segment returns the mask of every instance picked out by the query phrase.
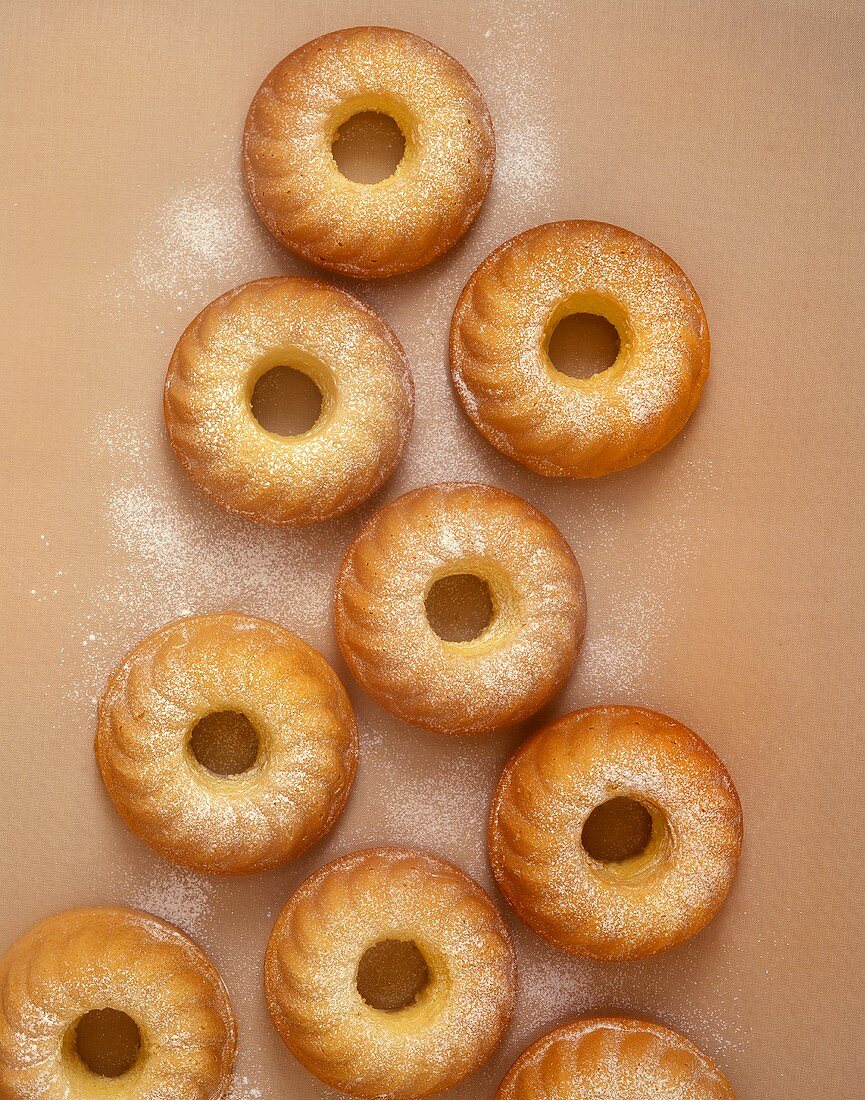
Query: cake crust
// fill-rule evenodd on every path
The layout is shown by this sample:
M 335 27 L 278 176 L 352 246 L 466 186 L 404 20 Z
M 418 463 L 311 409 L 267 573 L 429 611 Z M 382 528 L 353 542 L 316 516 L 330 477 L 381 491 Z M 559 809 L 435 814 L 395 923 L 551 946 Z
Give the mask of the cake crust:
M 469 876 L 452 864 L 414 848 L 375 848 L 345 856 L 318 870 L 299 887 L 280 914 L 268 944 L 265 966 L 266 999 L 276 1028 L 290 1051 L 312 1074 L 349 1095 L 378 1100 L 416 1100 L 451 1088 L 476 1070 L 488 1058 L 505 1033 L 514 1009 L 516 978 L 514 954 L 504 921 L 487 895 Z M 369 1006 L 357 989 L 357 971 L 362 954 L 374 944 L 393 939 L 411 941 L 422 951 L 430 980 L 413 1004 L 396 1011 L 383 1011 Z
M 254 206 L 273 236 L 307 261 L 351 277 L 377 278 L 405 273 L 426 265 L 448 250 L 463 236 L 477 216 L 489 188 L 495 159 L 493 126 L 482 95 L 466 70 L 452 57 L 425 39 L 401 30 L 376 26 L 362 26 L 333 32 L 308 42 L 283 59 L 262 83 L 249 109 L 244 132 L 243 159 L 245 181 Z M 405 155 L 391 176 L 376 184 L 360 184 L 341 175 L 330 150 L 336 133 L 349 117 L 367 111 L 381 112 L 395 119 L 406 141 Z
M 145 843 L 173 861 L 196 870 L 222 874 L 250 873 L 270 868 L 297 857 L 331 828 L 348 799 L 357 763 L 357 729 L 353 711 L 341 682 L 322 656 L 296 635 L 275 623 L 234 612 L 176 619 L 135 645 L 112 674 L 100 702 L 95 747 L 98 764 L 109 795 L 126 823 Z M 190 739 L 197 723 L 209 715 L 228 712 L 245 716 L 259 738 L 255 763 L 237 775 L 216 775 L 200 764 L 191 751 Z
M 720 908 L 734 880 L 742 844 L 742 810 L 733 781 L 720 759 L 697 734 L 672 718 L 638 706 L 605 706 L 575 711 L 541 728 L 521 746 L 506 765 L 493 798 L 488 833 L 490 863 L 497 882 L 513 908 L 532 929 L 555 946 L 574 954 L 607 960 L 639 959 L 673 947 L 702 930 Z M 644 852 L 625 861 L 604 863 L 590 856 L 582 844 L 582 829 L 593 809 L 615 797 L 639 801 L 651 814 L 652 832 Z
M 554 222 L 528 230 L 499 246 L 471 275 L 456 304 L 450 332 L 450 362 L 455 389 L 471 421 L 493 446 L 534 471 L 549 476 L 594 478 L 641 463 L 673 439 L 694 412 L 709 371 L 710 346 L 708 326 L 698 294 L 680 267 L 657 246 L 626 229 L 592 220 Z M 614 364 L 589 378 L 570 377 L 556 369 L 547 353 L 550 338 L 559 320 L 575 312 L 604 316 L 618 331 L 620 347 Z
M 564 683 L 580 650 L 586 625 L 586 597 L 581 571 L 567 542 L 552 522 L 522 498 L 491 486 L 468 483 L 446 483 L 413 490 L 381 509 L 359 532 L 346 553 L 336 582 L 335 623 L 338 642 L 346 663 L 364 688 L 383 706 L 407 722 L 436 732 L 467 736 L 487 733 L 524 720 L 540 708 Z M 461 574 L 476 576 L 487 585 L 493 611 L 488 625 L 474 640 L 449 643 L 434 632 L 426 614 L 425 600 L 436 579 Z

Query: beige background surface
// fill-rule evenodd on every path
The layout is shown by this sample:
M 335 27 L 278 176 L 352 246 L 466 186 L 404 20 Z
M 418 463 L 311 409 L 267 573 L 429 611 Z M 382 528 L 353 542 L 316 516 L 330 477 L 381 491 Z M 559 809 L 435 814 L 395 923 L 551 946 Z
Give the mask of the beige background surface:
M 128 834 L 100 786 L 91 752 L 95 697 L 115 660 L 146 631 L 186 611 L 245 608 L 291 626 L 336 661 L 327 605 L 335 566 L 361 515 L 299 534 L 238 523 L 205 503 L 173 465 L 163 438 L 159 386 L 179 331 L 210 298 L 246 278 L 301 269 L 258 223 L 239 186 L 238 147 L 245 110 L 260 80 L 278 59 L 308 38 L 337 27 L 372 22 L 401 26 L 432 38 L 468 66 L 487 96 L 500 140 L 497 178 L 475 231 L 440 263 L 411 277 L 355 288 L 395 326 L 415 370 L 419 416 L 405 461 L 381 499 L 435 479 L 482 478 L 527 496 L 562 526 L 584 568 L 590 603 L 589 637 L 574 677 L 550 714 L 597 701 L 643 702 L 690 723 L 718 749 L 737 781 L 746 813 L 746 847 L 739 879 L 721 916 L 690 945 L 644 964 L 611 966 L 566 960 L 513 921 L 523 984 L 512 1034 L 484 1073 L 451 1095 L 488 1100 L 514 1054 L 551 1025 L 594 1010 L 633 1010 L 676 1026 L 721 1061 L 742 1097 L 851 1100 L 862 1094 L 861 1014 L 863 513 L 862 509 L 863 129 L 862 3 L 734 2 L 371 2 L 3 3 L 2 430 L 4 561 L 0 653 L 4 672 L 0 950 L 45 914 L 72 905 L 130 902 L 170 918 L 198 938 L 222 969 L 240 1019 L 241 1048 L 234 1100 L 321 1100 L 332 1095 L 292 1062 L 267 1021 L 258 974 L 275 914 L 300 878 L 331 856 L 375 841 L 416 842 L 454 859 L 488 885 L 482 830 L 492 784 L 517 734 L 462 745 L 409 730 L 374 707 L 337 663 L 357 707 L 364 737 L 358 783 L 343 821 L 300 864 L 247 880 L 222 881 L 175 870 Z M 473 266 L 507 235 L 547 220 L 578 215 L 614 221 L 650 237 L 683 265 L 703 297 L 713 337 L 713 374 L 694 421 L 671 447 L 637 470 L 588 485 L 543 480 L 506 461 L 481 440 L 458 410 L 445 373 L 445 336 L 452 304 Z

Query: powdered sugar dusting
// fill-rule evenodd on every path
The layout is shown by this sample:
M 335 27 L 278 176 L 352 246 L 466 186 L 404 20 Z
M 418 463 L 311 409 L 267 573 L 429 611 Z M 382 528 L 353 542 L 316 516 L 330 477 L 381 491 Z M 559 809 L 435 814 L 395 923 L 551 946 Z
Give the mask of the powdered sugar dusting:
M 227 1100 L 263 1100 L 265 1094 L 262 1088 L 253 1084 L 248 1076 L 244 1075 L 242 1076 L 237 1076 L 228 1095 Z
M 276 263 L 285 256 L 265 234 L 248 202 L 238 173 L 233 172 L 222 178 L 197 180 L 170 196 L 141 227 L 140 239 L 148 244 L 132 256 L 130 264 L 131 286 L 163 301 L 167 298 L 179 303 L 201 302 L 204 295 L 212 289 L 214 274 L 218 273 L 222 290 L 251 278 L 262 268 L 262 251 Z M 122 288 L 120 293 L 128 292 L 129 284 L 121 279 L 112 279 L 113 284 Z
M 550 192 L 558 180 L 555 152 L 555 143 L 551 134 L 542 121 L 532 118 L 533 106 L 526 90 L 521 89 L 520 94 L 509 101 L 509 110 L 520 117 L 514 126 L 506 126 L 501 130 L 498 145 L 499 170 L 495 185 L 509 196 L 513 196 L 522 191 L 522 201 L 526 203 L 536 202 Z
M 540 942 L 531 943 L 531 949 L 520 952 L 520 982 L 518 1006 L 514 1025 L 522 1041 L 547 1029 L 553 1021 L 560 1020 L 568 1013 L 591 1003 L 593 982 L 590 968 L 581 960 L 574 960 Z
M 557 131 L 548 83 L 537 77 L 544 67 L 542 38 L 535 31 L 533 25 L 538 18 L 550 18 L 552 5 L 537 1 L 526 4 L 517 28 L 512 15 L 502 16 L 486 28 L 484 44 L 484 93 L 490 104 L 496 130 L 497 160 L 491 201 L 502 200 L 507 205 L 498 213 L 522 227 L 535 221 L 544 201 L 550 198 L 560 181 Z
M 125 886 L 124 899 L 130 906 L 149 912 L 166 920 L 180 928 L 195 939 L 200 939 L 212 912 L 212 894 L 214 883 L 212 879 L 183 869 L 163 861 L 152 864 L 146 878 L 129 876 Z
M 352 521 L 288 531 L 261 526 L 224 513 L 186 486 L 161 440 L 161 425 L 119 411 L 101 419 L 93 435 L 95 457 L 113 472 L 105 503 L 105 526 L 116 551 L 112 575 L 104 576 L 91 595 L 81 626 L 90 696 L 96 696 L 125 648 L 152 630 L 177 617 L 203 611 L 240 610 L 284 623 L 320 650 L 330 644 L 330 604 L 333 576 Z M 174 486 L 166 490 L 165 479 L 153 475 L 165 466 Z
M 602 963 L 566 955 L 538 939 L 520 925 L 514 929 L 520 965 L 519 995 L 513 1026 L 517 1043 L 520 1048 L 568 1020 L 591 1015 L 628 1014 L 649 1019 L 658 1018 L 658 1004 L 665 1004 L 663 1023 L 686 1034 L 702 1033 L 714 1056 L 746 1049 L 750 1030 L 746 1017 L 737 1015 L 738 993 L 724 973 L 716 975 L 715 997 L 709 1010 L 705 1006 L 705 978 L 700 969 L 698 957 L 691 952 L 679 952 L 672 988 L 668 970 L 656 960 L 622 963 Z
M 628 511 L 601 484 L 587 487 L 581 515 L 574 525 L 576 536 L 571 541 L 584 569 L 590 600 L 589 626 L 577 668 L 580 703 L 620 700 L 634 696 L 655 671 L 664 646 L 672 636 L 686 595 L 677 579 L 686 575 L 698 552 L 704 532 L 706 494 L 715 491 L 713 466 L 702 458 L 689 458 L 681 462 L 675 484 L 665 498 L 663 510 L 652 510 L 642 524 L 633 524 Z
M 596 690 L 603 685 L 609 688 L 614 685 L 617 693 L 624 694 L 637 688 L 646 669 L 648 655 L 651 647 L 665 627 L 657 618 L 657 602 L 650 591 L 636 591 L 631 597 L 618 603 L 609 617 L 586 640 L 581 659 L 581 668 L 584 680 L 590 688 Z
M 399 789 L 399 795 L 386 800 L 382 808 L 382 839 L 389 843 L 417 845 L 454 861 L 476 876 L 485 876 L 487 867 L 485 834 L 490 792 L 497 778 L 498 762 L 486 747 L 471 743 L 454 743 L 446 753 L 426 754 L 409 776 L 393 766 L 398 747 L 398 733 L 388 735 L 376 745 L 368 744 L 366 764 L 391 786 Z

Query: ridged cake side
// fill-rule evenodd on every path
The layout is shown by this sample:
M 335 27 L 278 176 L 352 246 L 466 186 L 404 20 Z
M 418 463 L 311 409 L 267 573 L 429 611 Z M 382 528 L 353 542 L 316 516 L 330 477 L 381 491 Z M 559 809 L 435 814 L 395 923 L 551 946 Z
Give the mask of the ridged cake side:
M 314 873 L 290 899 L 277 922 L 268 945 L 265 974 L 268 1003 L 275 1024 L 288 1048 L 316 1076 L 351 1095 L 389 1100 L 430 1095 L 452 1086 L 476 1069 L 496 1046 L 509 1022 L 515 999 L 515 961 L 505 925 L 489 898 L 473 880 L 451 864 L 414 849 L 379 848 L 344 857 Z M 430 984 L 416 1004 L 397 1012 L 379 1012 L 363 1002 L 355 983 L 358 963 L 364 951 L 376 941 L 393 938 L 413 940 L 423 952 L 430 970 Z
M 709 369 L 709 332 L 699 297 L 684 273 L 661 249 L 627 230 L 595 221 L 566 221 L 536 227 L 504 243 L 481 264 L 467 282 L 454 311 L 450 337 L 451 365 L 456 391 L 475 426 L 502 452 L 541 474 L 552 476 L 595 477 L 640 463 L 671 440 L 681 430 L 695 408 Z M 560 310 L 603 315 L 618 328 L 622 346 L 616 364 L 589 379 L 570 378 L 552 369 L 545 349 L 552 323 Z
M 350 702 L 338 678 L 322 656 L 293 633 L 273 623 L 233 612 L 181 619 L 158 630 L 134 647 L 111 677 L 100 704 L 96 744 L 97 757 L 108 792 L 130 827 L 151 846 L 178 862 L 203 870 L 232 873 L 261 870 L 297 856 L 330 828 L 345 804 L 357 765 L 357 729 Z M 261 737 L 260 757 L 249 772 L 227 778 L 213 776 L 189 758 L 188 735 L 195 722 L 209 713 L 232 710 L 247 715 Z
M 250 106 L 244 134 L 244 174 L 252 201 L 268 228 L 281 242 L 311 262 L 356 277 L 382 277 L 415 270 L 450 249 L 474 221 L 489 188 L 495 155 L 492 122 L 479 90 L 463 66 L 432 43 L 404 31 L 383 27 L 358 27 L 330 33 L 305 44 L 281 61 L 265 80 Z M 381 111 L 394 117 L 406 138 L 406 155 L 391 177 L 375 185 L 354 183 L 339 172 L 331 152 L 332 137 L 344 120 L 361 111 Z
M 520 1057 L 505 1078 L 495 1100 L 604 1100 L 736 1100 L 732 1086 L 712 1061 L 684 1037 L 669 1029 L 653 1023 L 630 1018 L 600 1018 L 579 1021 L 561 1028 L 541 1038 Z
M 45 919 L 18 940 L 0 961 L 0 1094 L 7 1100 L 55 1100 L 85 1094 L 78 1089 L 88 1087 L 88 1073 L 68 1049 L 68 1032 L 87 1011 L 109 1007 L 129 1015 L 141 1032 L 142 1055 L 126 1076 L 135 1095 L 153 1100 L 221 1100 L 228 1092 L 236 1045 L 235 1021 L 222 980 L 200 949 L 179 930 L 149 914 L 124 908 L 70 910 Z

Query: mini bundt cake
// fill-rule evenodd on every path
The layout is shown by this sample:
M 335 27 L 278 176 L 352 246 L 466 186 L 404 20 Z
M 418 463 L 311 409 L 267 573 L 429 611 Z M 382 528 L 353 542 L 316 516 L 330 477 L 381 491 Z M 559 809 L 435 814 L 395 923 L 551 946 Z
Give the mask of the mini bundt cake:
M 426 40 L 398 29 L 370 26 L 334 31 L 301 46 L 277 65 L 255 94 L 246 122 L 243 155 L 246 184 L 256 210 L 274 236 L 304 259 L 346 275 L 369 278 L 400 274 L 428 264 L 450 248 L 463 236 L 478 214 L 491 182 L 496 147 L 489 112 L 474 81 L 456 60 Z M 377 184 L 353 182 L 340 172 L 331 149 L 342 124 L 364 111 L 385 114 L 397 123 L 405 140 L 405 152 L 394 173 Z
M 125 908 L 74 909 L 46 918 L 20 938 L 0 960 L 0 1095 L 5 1100 L 222 1100 L 230 1089 L 236 1045 L 236 1026 L 226 990 L 216 970 L 200 949 L 177 928 L 147 913 Z
M 393 472 L 404 450 L 413 419 L 413 384 L 401 344 L 382 319 L 352 295 L 318 280 L 287 276 L 256 280 L 229 291 L 206 307 L 188 326 L 174 350 L 164 386 L 164 414 L 171 445 L 184 470 L 212 499 L 229 510 L 258 521 L 286 525 L 312 524 L 341 514 L 372 496 Z M 275 369 L 287 367 L 306 375 L 320 392 L 320 413 L 310 428 L 298 434 L 284 435 L 267 430 L 254 415 L 252 401 L 257 383 Z
M 287 1047 L 305 1067 L 326 1083 L 346 1093 L 369 1100 L 416 1100 L 451 1088 L 477 1069 L 497 1046 L 509 1024 L 515 1001 L 515 958 L 504 922 L 485 892 L 456 866 L 415 849 L 377 848 L 345 856 L 315 872 L 290 898 L 276 923 L 267 948 L 265 974 L 267 1001 L 276 1027 Z
M 355 772 L 357 756 L 357 727 L 348 697 L 332 669 L 318 652 L 282 626 L 236 612 L 182 618 L 152 633 L 129 652 L 112 675 L 100 703 L 95 748 L 100 770 L 111 798 L 131 829 L 152 848 L 178 863 L 202 871 L 231 874 L 264 870 L 296 857 L 329 830 L 345 805 Z
M 458 301 L 451 326 L 450 355 L 456 391 L 475 426 L 500 451 L 540 474 L 578 478 L 596 477 L 639 464 L 672 440 L 692 415 L 709 372 L 709 332 L 700 299 L 684 273 L 661 249 L 626 229 L 593 221 L 564 221 L 533 228 L 499 246 L 472 274 Z M 604 317 L 618 333 L 619 349 L 613 365 L 587 378 L 573 377 L 555 368 L 549 354 L 549 342 L 559 322 L 574 313 Z
M 484 734 L 525 719 L 539 709 L 564 684 L 582 644 L 586 620 L 586 602 L 581 570 L 559 529 L 525 500 L 499 489 L 479 484 L 453 483 L 417 488 L 384 507 L 363 527 L 346 553 L 337 581 L 335 601 L 336 635 L 345 660 L 360 683 L 379 703 L 407 722 L 438 732 L 462 735 Z M 466 576 L 482 583 L 488 600 L 489 619 L 475 637 L 455 642 L 439 635 L 429 619 L 429 600 L 437 584 Z
M 731 777 L 714 752 L 693 731 L 671 718 L 637 706 L 605 706 L 576 711 L 546 725 L 522 744 L 506 766 L 493 799 L 489 830 L 489 850 L 492 869 L 502 891 L 524 921 L 549 942 L 571 953 L 607 960 L 637 959 L 671 948 L 697 933 L 716 913 L 730 889 L 737 868 L 742 838 L 742 811 Z

